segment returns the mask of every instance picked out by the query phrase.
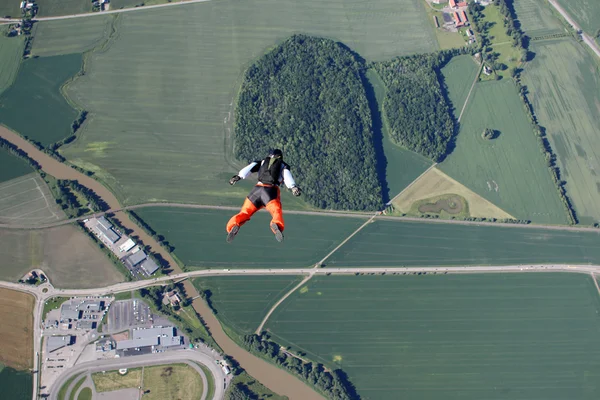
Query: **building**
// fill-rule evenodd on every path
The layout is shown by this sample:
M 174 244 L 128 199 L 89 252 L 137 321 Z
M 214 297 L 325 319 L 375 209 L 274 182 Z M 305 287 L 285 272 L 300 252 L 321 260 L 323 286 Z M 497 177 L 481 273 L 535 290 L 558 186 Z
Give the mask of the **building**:
M 457 8 L 457 5 L 455 0 L 449 0 L 449 7 L 453 8 Z
M 81 320 L 76 322 L 76 329 L 81 330 L 90 330 L 95 329 L 97 325 L 96 321 L 90 320 Z
M 49 336 L 46 342 L 47 349 L 47 353 L 51 353 L 66 346 L 71 345 L 75 343 L 75 336 Z
M 152 259 L 148 258 L 146 258 L 140 265 L 140 266 L 145 273 L 145 274 L 149 276 L 151 275 L 159 269 L 159 267 Z
M 119 246 L 119 250 L 122 252 L 126 252 L 130 250 L 135 246 L 135 242 L 131 239 L 129 238 L 128 240 Z
M 144 251 L 138 251 L 125 259 L 125 264 L 129 267 L 131 268 L 139 264 L 147 258 L 147 257 Z
M 116 343 L 116 349 L 123 351 L 134 349 L 137 351 L 147 352 L 149 347 L 152 350 L 158 349 L 163 350 L 170 347 L 183 345 L 183 336 L 176 336 L 176 331 L 174 327 L 158 327 L 134 329 L 133 332 L 132 339 L 123 340 Z
M 171 304 L 171 306 L 176 306 L 180 304 L 181 303 L 181 299 L 177 291 L 173 290 L 173 291 L 165 293 L 165 295 L 163 299 L 163 304 Z
M 464 12 L 466 11 L 461 11 L 461 18 L 464 23 L 467 23 L 469 21 L 466 13 Z
M 61 322 L 66 322 L 75 320 L 79 320 L 81 312 L 78 307 L 71 302 L 67 302 L 61 306 L 61 310 L 60 315 Z
M 448 2 L 448 0 L 433 0 L 433 3 L 436 4 L 443 4 Z
M 458 5 L 457 6 L 461 8 L 463 7 L 467 7 L 468 5 L 468 3 L 466 2 L 460 2 L 456 4 Z
M 460 27 L 464 25 L 464 24 L 461 20 L 459 15 L 458 12 L 454 12 L 453 15 L 453 16 L 455 20 L 456 27 Z
M 113 226 L 105 217 L 101 217 L 97 219 L 96 228 L 103 237 L 111 243 L 115 243 L 120 239 L 120 235 L 119 235 L 113 230 Z
M 467 36 L 469 37 L 473 36 L 473 33 L 471 29 L 467 29 L 466 32 Z
M 151 346 L 158 346 L 158 337 L 152 337 L 154 338 L 135 339 L 131 339 L 119 341 L 117 343 L 116 350 L 126 350 Z

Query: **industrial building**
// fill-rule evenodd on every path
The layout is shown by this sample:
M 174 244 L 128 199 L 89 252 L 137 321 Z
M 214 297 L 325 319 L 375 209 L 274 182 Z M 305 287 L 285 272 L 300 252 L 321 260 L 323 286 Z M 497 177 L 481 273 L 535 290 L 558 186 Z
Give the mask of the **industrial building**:
M 135 252 L 128 257 L 123 260 L 125 264 L 131 271 L 135 267 L 140 268 L 145 275 L 150 276 L 159 269 L 158 265 L 151 259 L 147 257 L 146 253 L 141 250 Z
M 115 243 L 120 239 L 120 235 L 116 233 L 113 229 L 113 225 L 103 216 L 99 218 L 98 217 L 97 222 L 96 229 L 105 239 L 111 243 Z
M 171 347 L 183 345 L 183 336 L 176 336 L 176 329 L 173 327 L 153 327 L 151 328 L 146 328 L 134 329 L 132 332 L 132 339 L 124 340 L 117 342 L 117 350 L 121 350 L 124 351 L 134 349 L 137 351 L 147 351 L 150 346 L 152 350 L 164 350 Z
M 67 322 L 77 320 L 80 318 L 81 312 L 79 309 L 78 305 L 74 304 L 71 302 L 67 302 L 61 306 L 60 317 L 61 322 Z
M 47 353 L 51 353 L 66 346 L 71 345 L 75 343 L 75 336 L 49 336 L 46 342 L 47 349 Z

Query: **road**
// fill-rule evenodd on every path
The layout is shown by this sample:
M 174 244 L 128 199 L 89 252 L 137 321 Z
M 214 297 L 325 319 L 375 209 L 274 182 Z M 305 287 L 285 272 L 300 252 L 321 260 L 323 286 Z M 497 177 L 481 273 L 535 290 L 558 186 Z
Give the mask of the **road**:
M 34 18 L 34 21 L 48 21 L 69 19 L 91 17 L 103 15 L 137 11 L 160 8 L 206 2 L 213 1 L 211 0 L 182 0 L 184 1 L 179 1 L 156 5 L 119 9 L 99 12 L 95 12 L 79 14 L 74 14 L 61 16 L 47 17 L 40 17 Z M 20 21 L 19 19 L 12 19 L 0 18 L 0 24 L 12 23 Z
M 57 393 L 70 377 L 83 373 L 91 373 L 118 369 L 123 368 L 133 368 L 154 365 L 160 365 L 188 361 L 197 362 L 206 366 L 211 372 L 214 378 L 215 384 L 215 391 L 214 398 L 219 400 L 224 398 L 224 382 L 225 376 L 223 372 L 214 362 L 210 357 L 200 352 L 191 350 L 178 350 L 161 353 L 148 354 L 139 356 L 134 356 L 104 360 L 97 360 L 76 365 L 59 376 L 51 389 L 50 400 L 57 400 Z M 206 377 L 203 371 L 192 363 L 189 364 L 200 373 L 204 384 L 204 398 L 207 392 Z
M 584 42 L 587 46 L 591 48 L 594 53 L 600 58 L 600 47 L 594 40 L 591 36 L 584 32 L 581 28 L 561 6 L 554 0 L 549 0 L 550 3 L 562 16 L 576 31 L 581 31 L 582 33 L 581 35 Z

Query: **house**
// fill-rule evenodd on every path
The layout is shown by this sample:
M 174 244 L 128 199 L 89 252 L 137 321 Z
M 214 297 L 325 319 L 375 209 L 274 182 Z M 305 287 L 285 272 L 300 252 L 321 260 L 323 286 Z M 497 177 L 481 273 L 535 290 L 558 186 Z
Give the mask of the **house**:
M 457 5 L 455 0 L 449 0 L 449 7 L 452 8 L 457 8 Z
M 468 19 L 467 15 L 464 10 L 462 10 L 460 15 L 462 20 L 464 23 L 468 23 L 469 20 Z
M 467 7 L 468 5 L 468 3 L 466 2 L 459 2 L 458 4 L 457 2 L 457 7 L 461 8 L 463 7 Z
M 483 70 L 485 74 L 489 76 L 490 75 L 492 74 L 493 70 L 489 67 L 486 65 L 485 65 Z
M 165 294 L 164 301 L 171 304 L 171 306 L 176 306 L 180 304 L 181 303 L 181 299 L 177 291 L 173 290 L 174 291 L 168 292 Z
M 454 11 L 453 16 L 455 20 L 456 27 L 460 27 L 464 25 L 464 22 L 462 22 L 458 13 L 459 12 L 455 12 Z
M 473 36 L 473 33 L 471 29 L 467 29 L 466 32 L 467 36 L 469 37 Z

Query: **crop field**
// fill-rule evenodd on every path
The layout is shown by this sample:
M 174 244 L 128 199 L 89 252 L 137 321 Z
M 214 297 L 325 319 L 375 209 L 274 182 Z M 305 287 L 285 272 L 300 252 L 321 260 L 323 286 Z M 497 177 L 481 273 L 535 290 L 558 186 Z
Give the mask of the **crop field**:
M 20 4 L 9 0 L 3 0 L 1 1 L 0 2 L 0 18 L 4 17 L 9 16 L 12 18 L 19 18 L 21 15 L 20 8 Z
M 600 205 L 597 198 L 600 193 L 600 139 L 598 132 L 600 121 L 600 77 L 598 73 L 599 64 L 580 44 L 571 39 L 564 39 L 532 43 L 532 50 L 537 55 L 527 66 L 522 78 L 530 91 L 529 96 L 541 126 L 545 127 L 553 150 L 557 155 L 557 161 L 566 184 L 567 193 L 573 203 L 581 223 L 591 224 L 600 221 Z
M 0 95 L 13 83 L 18 72 L 22 57 L 24 44 L 22 37 L 12 37 L 10 38 L 5 36 L 6 27 L 0 27 Z
M 438 45 L 428 24 L 424 29 L 425 10 L 419 0 L 379 0 L 368 2 L 349 0 L 334 0 L 324 3 L 317 0 L 253 0 L 245 2 L 225 0 L 121 14 L 117 38 L 107 51 L 94 53 L 89 58 L 86 75 L 76 80 L 68 89 L 69 97 L 94 115 L 78 139 L 64 150 L 64 155 L 75 164 L 91 170 L 111 188 L 125 204 L 164 200 L 222 205 L 238 205 L 246 190 L 242 187 L 229 187 L 225 182 L 248 160 L 232 161 L 230 154 L 235 101 L 244 70 L 257 58 L 293 33 L 301 32 L 340 40 L 367 60 L 380 60 L 403 54 L 436 50 Z M 195 21 L 192 27 L 179 22 L 190 19 Z M 167 36 L 159 26 L 169 26 Z
M 284 233 L 285 241 L 281 244 L 276 241 L 269 227 L 270 215 L 265 211 L 260 211 L 242 228 L 232 244 L 226 243 L 226 222 L 238 211 L 224 210 L 210 210 L 154 207 L 134 211 L 160 235 L 164 236 L 175 249 L 174 254 L 187 267 L 197 267 L 268 268 L 305 267 L 317 262 L 361 225 L 367 219 L 355 218 L 301 215 L 284 214 L 286 228 Z
M 398 194 L 426 170 L 432 163 L 430 160 L 416 153 L 396 145 L 392 142 L 388 133 L 387 122 L 384 122 L 382 108 L 386 88 L 380 77 L 374 69 L 369 69 L 366 74 L 366 78 L 371 85 L 373 90 L 367 90 L 367 94 L 370 102 L 376 101 L 377 105 L 377 113 L 372 115 L 374 132 L 375 142 L 380 141 L 382 146 L 375 146 L 379 150 L 377 156 L 379 162 L 384 162 L 385 174 L 385 183 L 383 190 L 387 189 L 387 193 L 383 193 L 384 201 L 388 201 Z
M 71 134 L 71 124 L 78 117 L 78 112 L 72 108 L 62 95 L 60 89 L 63 84 L 81 70 L 82 57 L 80 53 L 61 56 L 33 58 L 23 62 L 13 85 L 0 96 L 0 121 L 22 135 L 39 142 L 45 146 L 65 138 Z
M 566 213 L 550 174 L 514 83 L 508 80 L 493 82 L 483 82 L 477 84 L 461 121 L 461 125 L 454 151 L 439 167 L 442 171 L 513 216 L 519 219 L 528 219 L 535 222 L 561 224 L 567 223 Z M 499 137 L 489 140 L 482 138 L 482 133 L 487 127 L 500 132 Z
M 247 276 L 243 277 L 214 277 L 200 278 L 193 281 L 195 287 L 201 292 L 210 291 L 210 303 L 216 311 L 220 322 L 233 329 L 237 332 L 244 335 L 253 333 L 258 327 L 270 308 L 286 293 L 299 283 L 302 277 L 284 276 Z
M 141 384 L 142 374 L 142 368 L 134 368 L 132 369 L 128 369 L 127 374 L 122 375 L 117 371 L 100 372 L 92 374 L 92 379 L 97 392 L 106 392 L 129 388 L 136 388 Z
M 9 153 L 9 152 L 3 149 L 0 149 L 0 188 L 4 186 L 6 182 L 23 176 L 32 173 L 33 169 L 22 159 Z M 2 189 L 0 189 L 0 199 L 2 198 Z
M 526 34 L 532 38 L 564 33 L 565 29 L 561 22 L 553 15 L 549 5 L 545 0 L 520 0 L 513 3 L 517 18 L 521 24 L 522 29 Z
M 510 218 L 514 218 L 487 200 L 470 190 L 441 171 L 437 168 L 433 168 L 423 175 L 399 196 L 392 203 L 397 211 L 404 213 L 409 213 L 413 207 L 413 204 L 423 200 L 438 196 L 447 195 L 458 195 L 465 199 L 468 204 L 469 215 L 473 217 L 497 218 L 499 219 Z
M 12 368 L 6 367 L 6 368 L 0 363 L 0 386 L 2 389 L 2 395 L 11 400 L 30 400 L 32 397 L 33 384 L 32 379 L 32 374 L 27 371 L 18 371 Z
M 64 218 L 65 214 L 56 203 L 45 182 L 41 179 L 37 173 L 33 173 L 8 181 L 0 183 L 0 223 L 5 224 L 34 225 L 53 222 Z
M 593 0 L 556 0 L 562 7 L 581 27 L 585 32 L 592 36 L 595 36 L 600 28 L 600 2 Z
M 34 297 L 27 293 L 1 288 L 0 289 L 0 320 L 3 322 L 0 325 L 0 334 L 2 337 L 0 344 L 0 363 L 18 370 L 22 370 L 33 367 L 33 319 Z
M 80 14 L 90 12 L 92 11 L 92 2 L 89 0 L 63 0 L 59 1 L 51 0 L 35 0 L 39 8 L 38 17 L 46 17 L 59 16 L 73 14 Z
M 448 64 L 443 67 L 441 71 L 444 78 L 444 82 L 447 89 L 447 93 L 452 105 L 455 118 L 458 118 L 467 98 L 469 91 L 476 76 L 477 71 L 479 67 L 473 58 L 467 54 L 462 56 L 454 57 Z
M 144 377 L 143 381 L 144 385 L 143 389 L 150 392 L 144 395 L 144 400 L 183 399 L 200 399 L 203 391 L 202 381 L 198 373 L 190 366 L 183 364 L 174 364 L 170 365 L 148 367 L 144 368 Z
M 554 263 L 600 263 L 600 249 L 597 245 L 600 236 L 600 232 L 553 231 L 541 229 L 526 228 L 517 228 L 499 224 L 499 227 L 417 222 L 407 222 L 380 220 L 368 225 L 331 256 L 327 265 L 333 267 L 360 266 L 384 267 L 389 266 L 512 265 Z
M 33 268 L 40 268 L 44 270 L 53 285 L 60 288 L 89 288 L 106 286 L 124 281 L 123 277 L 109 259 L 87 235 L 74 226 L 66 225 L 60 227 L 41 230 L 0 230 L 0 258 L 3 262 L 0 271 L 0 279 L 10 281 L 16 281 Z
M 397 399 L 400 392 L 405 399 L 576 399 L 597 399 L 600 393 L 597 383 L 600 378 L 600 344 L 597 339 L 600 332 L 600 298 L 591 278 L 587 275 L 545 274 L 517 274 L 397 276 L 335 276 L 312 278 L 305 293 L 295 292 L 275 311 L 267 325 L 274 340 L 307 353 L 307 357 L 333 368 L 343 368 L 363 399 Z
M 116 15 L 106 15 L 104 16 L 95 16 L 92 18 L 81 18 L 46 21 L 40 21 L 34 25 L 35 30 L 33 34 L 34 38 L 31 52 L 35 56 L 44 57 L 85 52 L 103 44 L 109 37 L 113 23 L 119 19 Z

